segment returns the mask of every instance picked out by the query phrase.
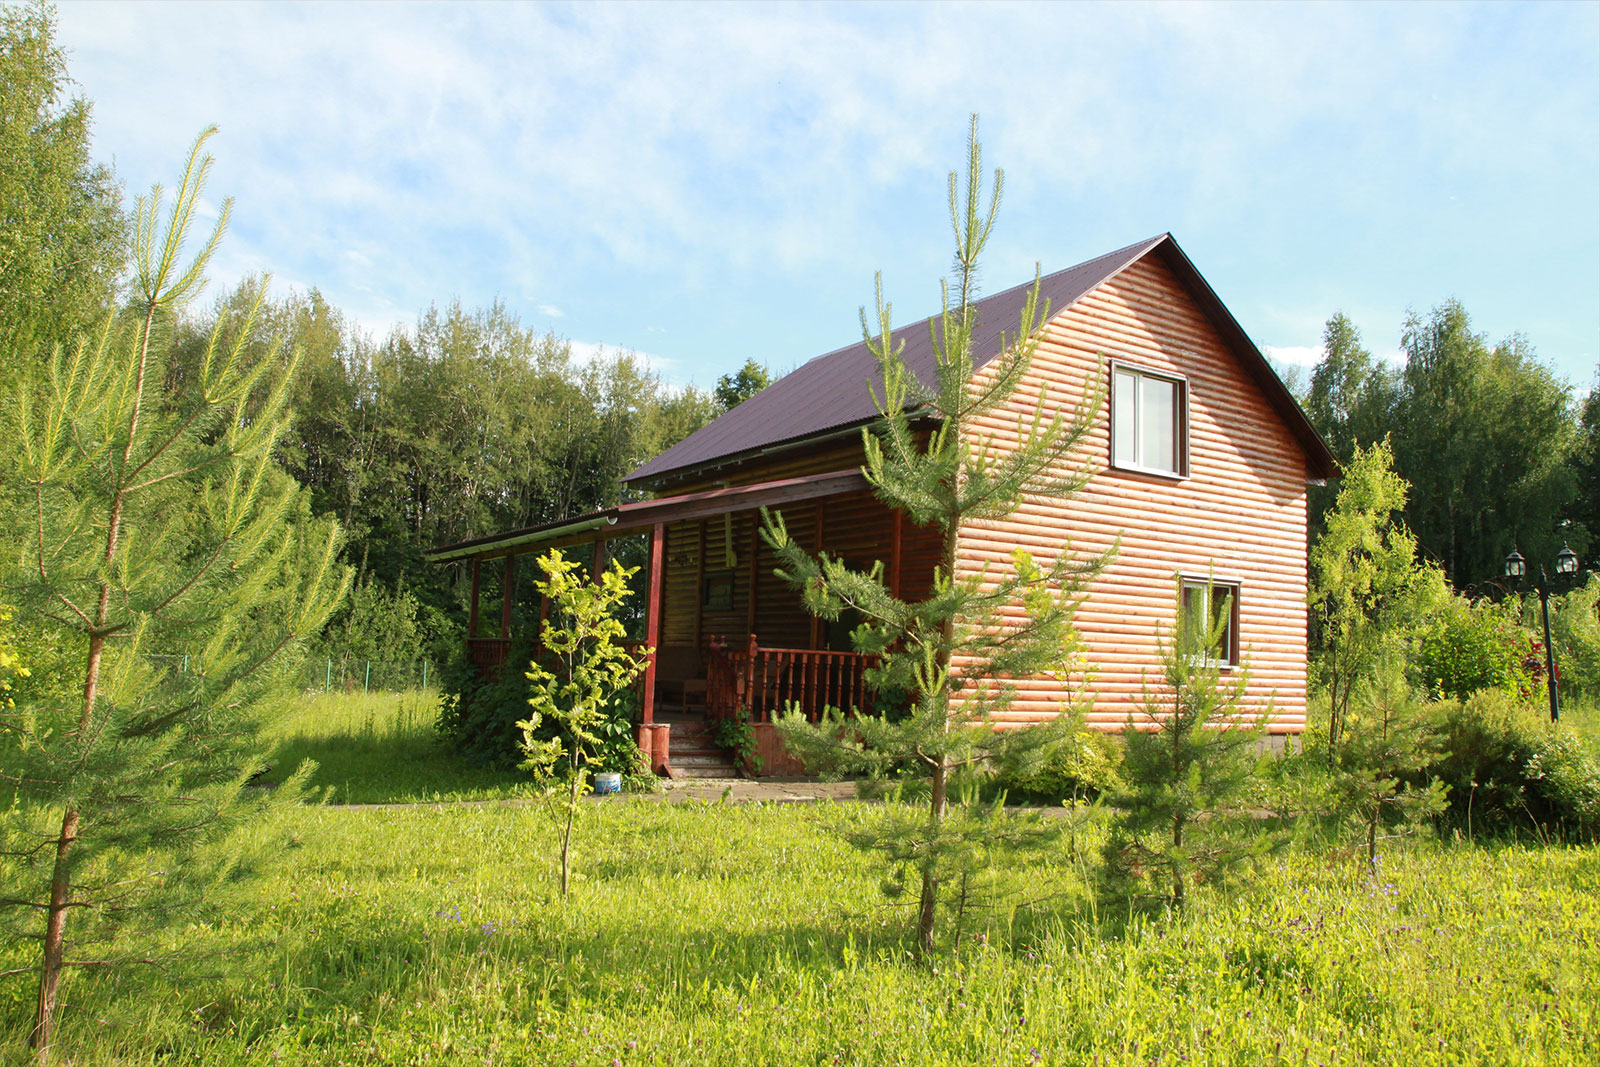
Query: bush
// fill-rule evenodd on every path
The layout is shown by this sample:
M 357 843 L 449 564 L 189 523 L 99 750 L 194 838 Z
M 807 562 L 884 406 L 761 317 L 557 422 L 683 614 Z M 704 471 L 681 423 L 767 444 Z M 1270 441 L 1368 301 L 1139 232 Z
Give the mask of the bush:
M 1437 698 L 1466 699 L 1475 693 L 1486 690 L 1529 699 L 1539 692 L 1543 660 L 1517 622 L 1515 605 L 1454 597 L 1441 610 L 1422 637 L 1417 665 L 1421 687 Z
M 1590 574 L 1587 584 L 1563 596 L 1550 598 L 1550 621 L 1552 642 L 1556 652 L 1560 692 L 1564 700 L 1594 700 L 1600 696 L 1600 575 Z M 1528 610 L 1537 620 L 1538 604 L 1537 598 L 1529 598 Z
M 438 730 L 444 745 L 474 765 L 506 770 L 515 769 L 521 762 L 522 731 L 517 724 L 528 716 L 529 684 L 522 669 L 506 669 L 487 679 L 470 658 L 465 648 L 460 648 L 441 674 Z M 526 634 L 514 634 L 508 653 L 508 665 L 531 663 L 532 643 Z
M 1121 756 L 1120 736 L 1088 730 L 1081 730 L 1053 751 L 1041 765 L 1024 772 L 1001 767 L 989 784 L 1006 793 L 1010 799 L 1055 804 L 1071 801 L 1092 801 L 1123 786 L 1118 770 Z
M 1506 694 L 1484 692 L 1463 700 L 1443 703 L 1435 713 L 1434 727 L 1443 755 L 1422 770 L 1424 778 L 1439 777 L 1450 789 L 1446 820 L 1473 833 L 1511 833 L 1528 830 L 1583 840 L 1600 838 L 1600 764 L 1569 729 L 1543 720 Z
M 508 653 L 507 668 L 487 680 L 462 650 L 441 674 L 438 730 L 443 744 L 473 765 L 508 770 L 517 768 L 524 759 L 521 746 L 525 736 L 518 723 L 528 718 L 530 690 L 525 664 L 531 663 L 532 645 L 527 635 L 514 635 Z M 632 727 L 639 711 L 637 694 L 631 688 L 618 693 L 609 718 L 598 731 L 604 742 L 591 767 L 596 770 L 621 772 L 632 779 L 649 776 Z M 558 735 L 558 723 L 543 721 L 533 735 L 536 740 L 547 740 Z

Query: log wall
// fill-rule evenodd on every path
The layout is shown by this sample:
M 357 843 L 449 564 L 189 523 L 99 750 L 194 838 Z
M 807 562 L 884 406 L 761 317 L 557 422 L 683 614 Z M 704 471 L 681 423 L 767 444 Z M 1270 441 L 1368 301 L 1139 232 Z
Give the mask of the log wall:
M 1048 404 L 1076 411 L 1109 358 L 1187 377 L 1189 396 L 1189 476 L 1182 479 L 1114 469 L 1109 464 L 1108 399 L 1102 399 L 1095 427 L 1073 463 L 1090 463 L 1097 471 L 1085 491 L 1067 502 L 1030 503 L 1005 523 L 974 524 L 961 532 L 960 568 L 970 574 L 984 563 L 1003 561 L 1017 544 L 1045 558 L 1067 545 L 1083 557 L 1115 549 L 1115 559 L 1090 589 L 1076 619 L 1088 651 L 1089 723 L 1103 729 L 1119 729 L 1140 706 L 1143 689 L 1157 675 L 1157 640 L 1175 623 L 1174 584 L 1178 572 L 1239 579 L 1239 644 L 1249 676 L 1248 702 L 1278 734 L 1303 730 L 1306 704 L 1306 455 L 1235 357 L 1168 268 L 1155 256 L 1147 256 L 1052 319 L 1011 412 L 972 428 L 1000 448 L 1016 440 L 1018 414 L 1028 413 L 1044 386 Z M 1019 723 L 1038 721 L 1057 712 L 1067 692 L 1057 681 L 1024 680 L 1007 719 Z
M 758 534 L 759 512 L 748 511 L 667 525 L 663 588 L 660 668 L 664 681 L 703 677 L 704 645 L 713 634 L 738 647 L 754 632 L 763 647 L 811 649 L 828 647 L 827 628 L 805 611 L 799 597 L 775 572 L 779 560 Z M 888 570 L 894 562 L 895 516 L 867 491 L 779 508 L 792 538 L 810 553 L 820 548 L 863 568 L 880 559 Z M 939 549 L 938 532 L 901 522 L 899 565 L 902 595 L 918 600 L 929 592 Z M 707 574 L 732 573 L 732 598 L 726 610 L 707 607 L 702 593 Z M 837 456 L 828 455 L 817 462 L 837 462 Z

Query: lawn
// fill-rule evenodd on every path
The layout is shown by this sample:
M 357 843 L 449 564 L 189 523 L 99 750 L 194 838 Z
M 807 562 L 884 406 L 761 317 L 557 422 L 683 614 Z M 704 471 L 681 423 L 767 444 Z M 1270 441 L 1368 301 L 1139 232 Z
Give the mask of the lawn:
M 512 770 L 494 770 L 470 765 L 440 746 L 437 737 L 438 694 L 432 690 L 400 693 L 312 693 L 303 697 L 273 731 L 273 770 L 266 780 L 276 783 L 306 759 L 318 765 L 311 784 L 337 804 L 400 803 L 498 799 L 530 795 L 528 775 Z
M 1376 879 L 1346 853 L 1302 848 L 1281 855 L 1243 895 L 1202 894 L 1184 919 L 1151 920 L 1096 906 L 1083 881 L 1097 843 L 1093 830 L 1008 870 L 1003 904 L 969 921 L 933 969 L 911 960 L 906 906 L 885 904 L 878 871 L 840 836 L 883 816 L 881 806 L 852 802 L 806 806 L 669 805 L 624 796 L 591 802 L 578 831 L 575 890 L 565 903 L 556 896 L 553 816 L 541 806 L 429 805 L 376 809 L 304 808 L 290 815 L 286 844 L 256 877 L 219 890 L 203 912 L 168 930 L 169 945 L 197 955 L 204 980 L 147 968 L 69 976 L 63 1041 L 77 1064 L 460 1064 L 464 1065 L 943 1064 L 1581 1064 L 1600 1061 L 1600 848 L 1481 845 L 1455 840 L 1415 842 L 1390 850 Z M 0 1057 L 19 1056 L 33 988 L 16 977 L 0 984 Z M 337 736 L 383 748 L 398 732 L 375 707 L 370 730 L 351 711 Z M 441 795 L 468 796 L 493 785 L 467 783 L 457 768 L 432 780 Z M 351 760 L 350 796 L 379 796 Z M 0 971 L 28 962 L 24 946 L 0 952 Z M 310 725 L 284 741 L 316 748 Z

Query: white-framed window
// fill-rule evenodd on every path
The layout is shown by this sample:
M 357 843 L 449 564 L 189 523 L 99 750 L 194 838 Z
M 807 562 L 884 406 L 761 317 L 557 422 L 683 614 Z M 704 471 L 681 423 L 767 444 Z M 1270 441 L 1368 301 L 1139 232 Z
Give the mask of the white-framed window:
M 1215 630 L 1217 634 L 1205 654 L 1205 662 L 1215 665 L 1232 666 L 1239 664 L 1239 618 L 1240 582 L 1204 577 L 1181 576 L 1181 616 L 1178 625 L 1209 635 Z
M 1187 477 L 1188 439 L 1188 401 L 1186 380 L 1180 376 L 1156 372 L 1118 362 L 1112 365 L 1111 426 L 1111 463 L 1113 467 L 1180 477 Z

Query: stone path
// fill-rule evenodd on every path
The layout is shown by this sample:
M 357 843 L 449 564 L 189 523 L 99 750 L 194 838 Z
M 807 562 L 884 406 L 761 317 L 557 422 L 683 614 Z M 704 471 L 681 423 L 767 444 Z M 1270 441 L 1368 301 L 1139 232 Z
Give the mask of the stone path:
M 855 800 L 857 795 L 855 783 L 851 781 L 823 782 L 808 778 L 769 777 L 756 779 L 685 779 L 663 782 L 664 789 L 651 795 L 634 794 L 645 799 L 654 799 L 670 803 L 681 803 L 694 800 L 739 803 L 771 802 L 780 803 L 803 803 L 833 800 Z

